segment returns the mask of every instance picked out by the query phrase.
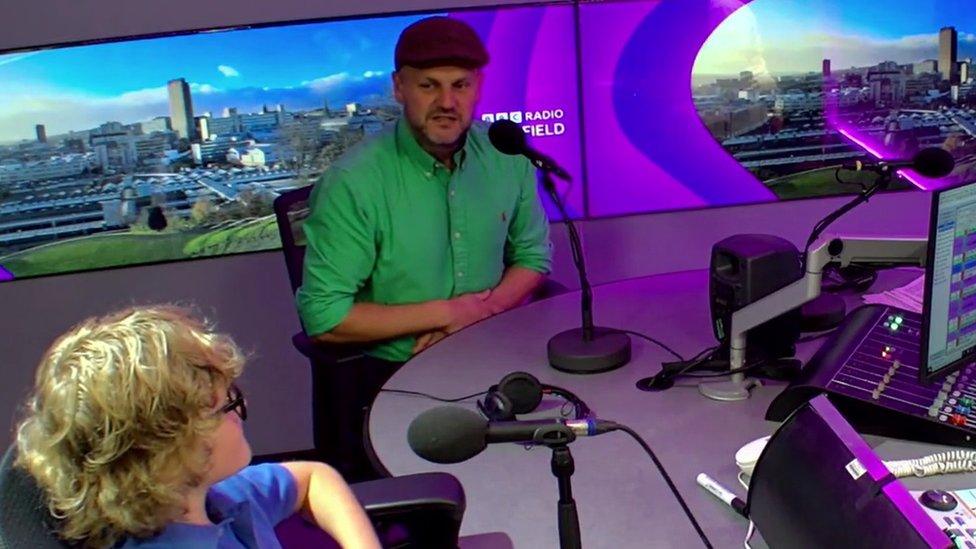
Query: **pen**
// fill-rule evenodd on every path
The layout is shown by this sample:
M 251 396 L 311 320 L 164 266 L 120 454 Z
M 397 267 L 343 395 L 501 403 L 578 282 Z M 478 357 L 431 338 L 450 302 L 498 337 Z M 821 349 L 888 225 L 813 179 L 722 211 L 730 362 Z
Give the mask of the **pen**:
M 747 518 L 746 509 L 746 503 L 705 473 L 700 473 L 696 479 L 697 483 L 719 499 L 723 501 L 739 514 Z

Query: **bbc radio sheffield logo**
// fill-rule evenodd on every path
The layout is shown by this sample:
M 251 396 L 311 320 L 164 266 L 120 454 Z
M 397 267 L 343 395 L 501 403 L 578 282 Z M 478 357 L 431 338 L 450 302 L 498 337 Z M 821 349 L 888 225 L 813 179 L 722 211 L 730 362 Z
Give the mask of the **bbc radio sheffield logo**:
M 509 120 L 521 125 L 524 131 L 534 137 L 558 136 L 564 134 L 566 130 L 565 124 L 559 121 L 565 116 L 564 110 L 559 108 L 534 111 L 519 111 L 488 113 L 482 114 L 481 120 L 489 124 L 497 120 Z

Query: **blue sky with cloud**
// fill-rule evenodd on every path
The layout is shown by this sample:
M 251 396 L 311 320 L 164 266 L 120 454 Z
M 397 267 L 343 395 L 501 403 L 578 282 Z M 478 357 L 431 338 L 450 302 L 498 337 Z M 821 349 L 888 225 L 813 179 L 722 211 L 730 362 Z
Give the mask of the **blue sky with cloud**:
M 168 114 L 165 86 L 170 79 L 183 78 L 191 83 L 195 114 L 236 106 L 242 111 L 253 110 L 265 103 L 280 103 L 295 110 L 321 106 L 323 99 L 338 107 L 344 102 L 389 96 L 390 90 L 389 75 L 396 38 L 404 27 L 423 16 L 404 16 L 359 20 L 350 20 L 136 40 L 0 55 L 0 142 L 34 137 L 34 124 L 45 123 L 49 135 L 90 128 L 106 121 L 130 123 Z
M 972 0 L 780 0 L 754 0 L 737 9 L 713 34 L 700 51 L 695 68 L 695 74 L 736 74 L 742 70 L 780 74 L 820 70 L 822 58 L 830 58 L 835 69 L 871 65 L 886 60 L 907 63 L 937 57 L 939 28 L 953 25 L 959 33 L 959 58 L 976 57 L 976 14 Z M 713 0 L 735 7 L 744 4 L 738 0 Z

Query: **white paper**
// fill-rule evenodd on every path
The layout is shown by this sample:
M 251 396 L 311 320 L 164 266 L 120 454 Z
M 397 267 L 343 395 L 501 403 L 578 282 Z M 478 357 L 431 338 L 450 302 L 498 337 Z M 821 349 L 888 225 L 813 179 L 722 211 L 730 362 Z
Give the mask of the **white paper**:
M 920 314 L 922 310 L 925 282 L 924 275 L 920 275 L 918 278 L 901 287 L 873 294 L 864 294 L 863 299 L 866 303 L 873 304 L 879 304 L 897 307 Z

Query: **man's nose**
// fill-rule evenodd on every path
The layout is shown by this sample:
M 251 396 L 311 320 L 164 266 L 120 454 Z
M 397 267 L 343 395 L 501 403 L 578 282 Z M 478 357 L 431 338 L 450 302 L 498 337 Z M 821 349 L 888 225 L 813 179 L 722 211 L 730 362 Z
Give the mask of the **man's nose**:
M 448 88 L 440 92 L 437 97 L 436 104 L 438 107 L 444 110 L 451 110 L 457 105 L 457 97 L 455 92 Z

